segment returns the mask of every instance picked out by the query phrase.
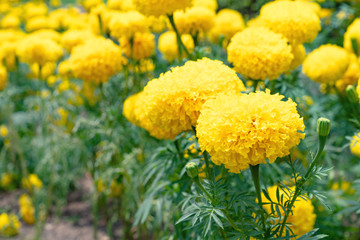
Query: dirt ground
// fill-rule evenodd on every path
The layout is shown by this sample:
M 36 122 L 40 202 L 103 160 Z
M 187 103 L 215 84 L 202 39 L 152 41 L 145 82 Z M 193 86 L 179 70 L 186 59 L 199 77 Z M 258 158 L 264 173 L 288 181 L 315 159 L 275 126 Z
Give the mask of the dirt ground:
M 68 199 L 68 203 L 63 210 L 60 218 L 48 218 L 41 236 L 41 240 L 90 240 L 95 239 L 93 235 L 93 219 L 91 209 L 91 203 L 89 198 L 88 198 L 91 187 L 91 183 L 88 178 L 85 177 L 79 185 L 84 187 L 81 189 L 77 190 L 69 195 Z M 23 193 L 20 189 L 15 191 L 4 193 L 0 193 L 0 208 L 11 209 L 18 210 L 18 198 Z M 19 240 L 33 240 L 36 232 L 34 226 L 30 226 L 22 222 L 22 225 L 19 235 L 10 239 Z M 109 238 L 106 234 L 105 222 L 100 221 L 97 236 L 97 240 L 108 240 Z M 121 239 L 120 234 L 115 239 Z M 1 239 L 8 239 L 6 238 L 0 238 Z

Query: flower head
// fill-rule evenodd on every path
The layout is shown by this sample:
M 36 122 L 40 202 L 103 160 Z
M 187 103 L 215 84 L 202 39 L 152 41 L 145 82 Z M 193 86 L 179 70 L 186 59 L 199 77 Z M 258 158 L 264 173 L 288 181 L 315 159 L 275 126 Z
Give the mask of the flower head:
M 295 45 L 291 45 L 292 51 L 292 55 L 293 53 L 294 58 L 291 63 L 290 68 L 291 70 L 295 69 L 302 64 L 305 58 L 306 58 L 306 54 L 305 47 L 301 44 L 297 44 Z
M 6 87 L 7 79 L 7 71 L 5 67 L 1 65 L 0 66 L 0 91 L 1 91 Z
M 136 60 L 139 60 L 151 57 L 155 52 L 155 37 L 152 33 L 148 32 L 143 33 L 137 32 L 134 36 L 132 40 L 133 41 L 133 45 L 131 46 L 130 40 L 126 37 L 122 37 L 120 40 L 120 45 L 124 52 L 125 56 L 129 57 L 127 58 L 132 58 Z
M 213 28 L 211 29 L 210 33 L 210 37 L 213 42 L 218 42 L 221 35 L 225 38 L 226 42 L 229 42 L 232 37 L 238 32 L 242 31 L 245 27 L 244 21 L 242 16 L 241 13 L 237 12 L 236 10 L 228 9 L 221 9 L 217 14 L 215 18 L 215 24 Z
M 123 56 L 120 48 L 110 40 L 106 39 L 97 38 L 95 39 L 91 39 L 87 41 L 83 44 L 76 47 L 72 50 L 72 53 L 68 61 L 68 66 L 70 66 L 71 71 L 74 77 L 82 79 L 89 82 L 93 82 L 97 84 L 106 82 L 113 75 L 121 70 L 125 60 Z
M 261 24 L 271 29 L 272 31 L 283 34 L 287 39 L 293 43 L 298 43 L 310 42 L 314 40 L 321 28 L 320 21 L 319 17 L 312 7 L 305 3 L 301 1 L 290 1 L 285 0 L 281 1 L 274 1 L 267 4 L 262 7 L 260 11 L 260 18 Z
M 133 2 L 138 11 L 146 15 L 152 15 L 156 16 L 173 14 L 176 10 L 181 10 L 191 6 L 192 4 L 192 0 L 133 0 Z
M 353 23 L 349 25 L 345 34 L 344 35 L 344 48 L 351 52 L 354 52 L 353 45 L 352 41 L 355 41 L 357 44 L 357 50 L 358 52 L 356 53 L 359 57 L 360 53 L 360 18 L 356 18 Z
M 327 44 L 323 45 L 309 54 L 303 63 L 303 73 L 312 80 L 316 82 L 323 83 L 332 83 L 341 78 L 342 78 L 348 68 L 350 61 L 350 54 L 344 49 L 335 45 Z
M 286 39 L 280 34 L 275 33 L 264 27 L 250 27 L 241 32 L 237 33 L 232 39 L 227 49 L 229 62 L 233 63 L 235 70 L 244 76 L 256 80 L 266 80 L 268 77 L 271 81 L 276 78 L 281 74 L 289 70 L 292 61 L 294 57 L 291 52 L 291 48 L 288 44 Z
M 353 154 L 358 157 L 360 157 L 360 139 L 359 135 L 360 133 L 357 133 L 357 134 L 353 136 L 351 141 L 350 142 L 350 149 Z
M 63 33 L 61 37 L 61 43 L 64 48 L 69 52 L 75 47 L 84 43 L 88 40 L 91 39 L 95 38 L 96 36 L 93 32 L 87 29 L 80 30 L 74 29 L 70 30 L 69 30 Z
M 193 0 L 193 6 L 198 6 L 208 8 L 208 9 L 214 11 L 215 13 L 218 8 L 217 0 Z
M 239 92 L 245 90 L 245 87 L 234 71 L 219 61 L 205 58 L 197 61 L 187 61 L 184 66 L 174 68 L 170 71 L 162 75 L 157 79 L 151 80 L 144 89 L 145 95 L 145 113 L 150 122 L 167 133 L 167 138 L 173 138 L 183 131 L 190 130 L 192 126 L 195 126 L 203 104 L 208 100 L 216 97 L 219 93 L 226 92 Z
M 122 13 L 114 14 L 111 19 L 109 25 L 111 35 L 119 39 L 122 37 L 132 38 L 137 32 L 144 32 L 148 31 L 149 26 L 146 17 L 140 13 L 136 11 L 129 11 Z
M 16 215 L 12 214 L 10 214 L 2 213 L 0 216 L 0 235 L 6 237 L 11 237 L 17 235 L 19 231 L 21 224 L 18 219 Z
M 196 129 L 202 151 L 208 151 L 211 156 L 211 160 L 217 165 L 224 164 L 227 169 L 231 172 L 237 173 L 248 168 L 249 164 L 254 165 L 265 163 L 267 158 L 271 164 L 279 157 L 283 157 L 288 155 L 291 148 L 299 144 L 300 139 L 304 138 L 304 132 L 305 127 L 302 119 L 297 112 L 295 103 L 290 99 L 283 101 L 283 96 L 277 94 L 271 95 L 269 89 L 265 92 L 261 92 L 251 93 L 247 95 L 233 94 L 222 95 L 205 103 L 201 112 Z
M 360 60 L 354 55 L 356 54 L 351 54 L 350 59 L 350 63 L 345 73 L 342 77 L 342 78 L 336 81 L 335 83 L 336 87 L 339 91 L 344 92 L 347 86 L 356 84 L 358 80 L 360 77 Z
M 298 197 L 292 209 L 292 214 L 289 215 L 287 222 L 291 224 L 289 227 L 297 237 L 299 237 L 307 233 L 313 229 L 315 224 L 316 216 L 314 212 L 314 207 L 312 204 L 310 199 L 305 199 L 305 197 Z M 289 187 L 290 192 L 286 189 L 283 190 L 279 188 L 280 197 L 283 194 L 283 202 L 289 200 L 289 196 L 293 195 L 296 187 Z M 267 189 L 270 199 L 274 202 L 278 203 L 276 193 L 277 186 L 272 186 Z M 264 204 L 263 206 L 268 213 L 271 213 L 271 204 Z M 262 192 L 262 198 L 264 199 L 264 203 L 268 203 L 268 201 Z M 281 207 L 280 211 L 283 218 L 285 214 L 284 212 Z M 284 232 L 282 236 L 285 236 Z
M 170 31 L 162 34 L 159 38 L 159 44 L 158 42 L 159 51 L 163 54 L 164 58 L 170 62 L 171 62 L 178 58 L 179 57 L 179 53 L 176 34 L 175 32 Z M 183 34 L 181 37 L 182 41 L 189 52 L 192 53 L 194 49 L 194 42 L 190 34 Z M 184 51 L 182 51 L 182 54 L 181 58 L 187 57 Z
M 180 34 L 190 34 L 194 36 L 199 33 L 207 33 L 214 26 L 215 20 L 215 12 L 204 7 L 200 7 L 194 6 L 196 7 L 189 8 L 183 11 L 179 11 L 175 12 L 174 17 L 175 24 Z
M 37 63 L 42 66 L 49 62 L 57 62 L 61 58 L 63 54 L 63 50 L 61 46 L 53 40 L 46 38 L 42 38 L 35 36 L 28 36 L 18 43 L 17 47 L 16 52 L 20 59 L 20 61 L 30 64 Z

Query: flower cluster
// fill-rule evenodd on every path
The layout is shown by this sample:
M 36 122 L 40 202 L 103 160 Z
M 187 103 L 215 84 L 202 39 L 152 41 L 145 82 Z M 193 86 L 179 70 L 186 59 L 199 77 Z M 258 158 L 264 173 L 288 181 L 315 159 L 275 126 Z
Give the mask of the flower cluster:
M 26 194 L 23 194 L 19 199 L 20 215 L 24 222 L 30 225 L 34 224 L 35 222 L 35 209 L 30 196 Z

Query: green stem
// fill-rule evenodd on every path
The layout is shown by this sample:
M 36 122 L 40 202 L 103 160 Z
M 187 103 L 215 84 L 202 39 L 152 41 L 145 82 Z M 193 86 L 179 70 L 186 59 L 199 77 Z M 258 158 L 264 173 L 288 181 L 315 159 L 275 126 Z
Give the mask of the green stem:
M 176 27 L 173 14 L 169 15 L 168 16 L 169 20 L 172 27 L 176 34 L 178 43 L 182 48 L 190 60 L 192 59 L 192 56 L 187 49 L 184 44 L 181 38 L 181 35 L 179 33 L 177 28 Z M 179 50 L 179 54 L 180 56 L 180 52 Z
M 261 193 L 260 184 L 259 169 L 260 165 L 259 164 L 254 166 L 252 165 L 250 165 L 250 168 L 254 185 L 255 187 L 257 197 L 259 206 L 261 209 L 261 220 L 263 227 L 264 231 L 265 229 L 265 219 L 263 210 Z
M 290 211 L 294 205 L 297 198 L 298 197 L 300 196 L 302 188 L 307 181 L 313 171 L 314 168 L 317 164 L 319 160 L 326 143 L 326 136 L 319 136 L 319 143 L 317 152 L 312 162 L 311 163 L 309 168 L 306 173 L 304 178 L 300 180 L 298 185 L 296 185 L 296 189 L 292 199 L 290 203 L 287 207 L 288 210 L 286 212 L 280 229 L 279 236 L 282 236 L 286 223 L 287 220 L 291 211 Z
M 209 156 L 207 152 L 208 151 L 204 151 L 203 155 L 205 160 L 206 167 L 206 171 L 207 177 L 209 180 L 211 176 L 211 172 L 210 165 Z M 214 181 L 214 177 L 213 175 L 213 179 Z

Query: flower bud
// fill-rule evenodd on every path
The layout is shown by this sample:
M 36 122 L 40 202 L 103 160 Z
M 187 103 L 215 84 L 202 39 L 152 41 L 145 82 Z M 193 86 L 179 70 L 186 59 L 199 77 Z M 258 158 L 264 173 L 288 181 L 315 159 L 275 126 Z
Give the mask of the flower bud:
M 352 103 L 359 103 L 359 98 L 355 88 L 353 87 L 355 86 L 350 85 L 349 86 L 348 85 L 346 89 L 346 93 L 348 100 Z
M 185 168 L 187 173 L 190 178 L 194 178 L 198 176 L 199 172 L 197 165 L 195 162 L 190 162 L 186 164 Z
M 319 135 L 320 136 L 325 137 L 329 135 L 331 123 L 329 119 L 325 118 L 319 118 L 317 122 L 317 131 Z

